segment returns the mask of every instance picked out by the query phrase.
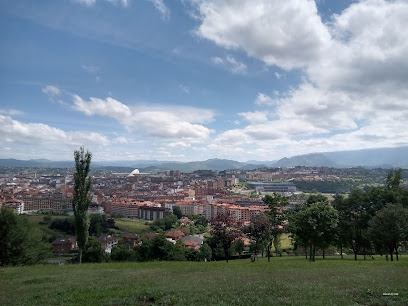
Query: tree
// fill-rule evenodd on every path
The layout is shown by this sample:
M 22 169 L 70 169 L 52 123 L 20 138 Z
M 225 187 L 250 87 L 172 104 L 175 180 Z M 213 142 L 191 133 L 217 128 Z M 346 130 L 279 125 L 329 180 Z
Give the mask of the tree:
M 91 236 L 87 241 L 87 242 L 83 251 L 83 261 L 85 262 L 96 263 L 100 263 L 104 261 L 105 261 L 106 257 L 105 253 L 101 246 L 101 244 L 95 237 Z
M 237 239 L 234 243 L 234 248 L 236 253 L 238 253 L 239 257 L 240 259 L 242 254 L 244 251 L 245 247 L 244 240 L 243 242 L 242 238 Z
M 199 255 L 200 259 L 204 261 L 211 260 L 212 255 L 212 251 L 208 244 L 206 243 L 205 243 L 201 246 Z
M 192 221 L 193 220 L 194 221 L 194 225 L 198 226 L 200 225 L 204 227 L 207 227 L 208 223 L 207 219 L 203 216 L 199 215 L 194 215 L 190 217 Z
M 349 240 L 349 244 L 352 248 L 354 253 L 354 259 L 357 260 L 357 256 L 362 249 L 365 255 L 367 246 L 369 246 L 368 235 L 367 237 L 368 222 L 371 216 L 370 215 L 368 209 L 369 206 L 373 206 L 367 200 L 367 194 L 360 190 L 354 190 L 347 199 L 344 213 L 347 214 L 349 221 L 347 225 L 350 231 Z
M 173 214 L 178 218 L 176 219 L 181 219 L 182 217 L 182 212 L 180 207 L 178 206 L 174 206 L 173 209 Z
M 111 260 L 116 261 L 134 261 L 136 258 L 136 252 L 132 249 L 130 249 L 128 245 L 119 242 L 118 246 L 112 248 L 112 250 L 110 256 Z
M 402 180 L 402 169 L 400 168 L 396 169 L 391 169 L 388 173 L 388 175 L 386 181 L 387 187 L 388 189 L 392 189 L 399 188 L 400 184 L 400 183 Z
M 340 255 L 343 260 L 343 247 L 349 247 L 351 239 L 352 233 L 350 225 L 350 216 L 347 209 L 347 202 L 342 195 L 336 195 L 334 199 L 333 204 L 334 208 L 338 211 L 339 219 L 338 228 L 337 226 L 336 244 L 340 249 Z
M 74 218 L 75 228 L 79 253 L 79 262 L 82 263 L 82 254 L 88 240 L 89 232 L 89 221 L 88 210 L 91 203 L 91 179 L 89 176 L 90 166 L 92 154 L 88 152 L 85 153 L 83 146 L 79 150 L 74 152 L 75 163 L 74 182 L 74 191 L 72 205 L 74 213 Z
M 259 215 L 255 215 L 252 219 L 250 224 L 245 230 L 250 238 L 254 241 L 254 247 L 253 249 L 256 256 L 258 251 L 259 251 L 260 245 L 262 241 L 268 241 L 269 234 L 271 230 L 271 225 L 270 221 L 265 214 L 261 214 Z
M 298 244 L 308 246 L 309 248 L 309 261 L 315 261 L 315 256 L 316 248 L 323 248 L 332 242 L 337 230 L 338 217 L 338 213 L 331 205 L 326 202 L 319 202 L 310 205 L 304 204 L 296 214 L 291 214 L 289 222 L 290 222 L 291 230 L 295 240 Z
M 269 221 L 266 233 L 266 238 L 267 242 L 266 247 L 267 252 L 268 262 L 270 261 L 271 253 L 271 249 L 274 244 L 277 253 L 280 245 L 280 238 L 282 231 L 280 228 L 283 222 L 284 217 L 282 213 L 280 213 L 278 209 L 288 205 L 288 198 L 279 194 L 275 193 L 272 195 L 266 195 L 263 199 L 264 203 L 269 206 L 269 210 L 266 214 Z
M 212 221 L 213 228 L 211 233 L 217 243 L 221 245 L 226 259 L 227 263 L 229 258 L 231 245 L 236 238 L 240 236 L 240 231 L 234 228 L 233 227 L 233 223 L 231 219 L 230 215 L 227 211 L 227 213 L 221 213 L 216 216 Z
M 150 227 L 152 231 L 156 231 L 160 229 L 164 231 L 170 230 L 177 222 L 177 217 L 174 215 L 170 215 L 161 219 L 155 220 L 150 226 Z
M 13 211 L 5 207 L 0 210 L 0 266 L 15 265 L 21 265 L 34 264 L 45 258 L 50 253 L 49 248 L 49 244 L 44 243 L 41 239 L 40 233 L 35 229 L 33 229 L 28 221 L 25 217 L 16 215 Z
M 408 210 L 401 205 L 389 204 L 376 213 L 376 214 L 369 222 L 368 235 L 379 250 L 386 250 L 390 255 L 391 261 L 393 261 L 393 255 L 395 250 L 397 261 L 398 259 L 398 248 L 402 241 L 408 240 Z
M 72 218 L 66 218 L 64 219 L 56 219 L 52 221 L 49 227 L 51 229 L 61 231 L 68 235 L 75 235 L 75 227 L 74 222 Z

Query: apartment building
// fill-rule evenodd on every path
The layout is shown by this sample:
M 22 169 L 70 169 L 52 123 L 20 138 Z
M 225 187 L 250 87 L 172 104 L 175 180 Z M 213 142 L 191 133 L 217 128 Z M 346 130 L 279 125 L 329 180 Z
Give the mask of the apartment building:
M 66 197 L 60 192 L 40 192 L 38 193 L 28 193 L 20 194 L 15 196 L 17 200 L 24 202 L 24 211 L 35 211 L 42 210 L 57 211 L 72 210 L 72 198 Z

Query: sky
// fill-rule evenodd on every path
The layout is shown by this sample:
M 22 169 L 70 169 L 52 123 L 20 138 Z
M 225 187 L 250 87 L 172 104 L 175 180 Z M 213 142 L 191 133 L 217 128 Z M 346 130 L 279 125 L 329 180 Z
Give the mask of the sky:
M 67 160 L 73 159 L 73 152 L 81 146 L 93 153 L 93 161 L 144 160 L 192 161 L 214 158 L 267 161 L 306 153 L 408 146 L 408 0 L 368 0 L 362 1 L 340 0 L 96 0 L 0 0 L 0 158 Z

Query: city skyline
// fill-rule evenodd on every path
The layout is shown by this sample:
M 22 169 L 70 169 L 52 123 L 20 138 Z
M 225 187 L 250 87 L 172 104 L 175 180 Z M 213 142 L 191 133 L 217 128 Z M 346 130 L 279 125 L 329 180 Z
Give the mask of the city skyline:
M 42 1 L 34 4 L 23 0 L 4 0 L 0 6 L 1 41 L 0 56 L 0 158 L 70 160 L 75 149 L 82 145 L 92 152 L 95 161 L 151 159 L 189 161 L 215 158 L 239 160 L 273 160 L 307 153 L 408 146 L 406 127 L 408 116 L 408 91 L 406 87 L 408 76 L 408 42 L 408 2 L 375 0 L 359 1 L 296 0 L 284 1 L 240 1 L 90 0 Z

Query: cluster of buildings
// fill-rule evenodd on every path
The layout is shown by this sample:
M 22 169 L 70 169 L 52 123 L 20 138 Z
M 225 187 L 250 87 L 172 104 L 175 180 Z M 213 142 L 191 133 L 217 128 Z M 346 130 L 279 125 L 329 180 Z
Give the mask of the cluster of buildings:
M 179 207 L 183 216 L 200 215 L 210 220 L 220 211 L 228 211 L 236 222 L 247 222 L 255 215 L 261 213 L 266 209 L 260 197 L 250 197 L 249 193 L 254 193 L 258 195 L 275 192 L 286 194 L 296 193 L 296 187 L 291 183 L 257 182 L 245 181 L 256 179 L 267 179 L 285 176 L 288 170 L 266 168 L 259 170 L 250 171 L 240 170 L 229 170 L 218 172 L 208 170 L 196 171 L 192 173 L 181 173 L 177 171 L 167 171 L 153 174 L 141 173 L 136 169 L 130 173 L 112 173 L 97 177 L 93 177 L 93 197 L 90 212 L 103 213 L 130 218 L 137 218 L 147 220 L 155 220 L 160 219 L 170 214 L 175 206 Z M 18 213 L 27 213 L 41 211 L 69 212 L 72 208 L 73 185 L 72 172 L 68 172 L 64 174 L 38 175 L 29 169 L 17 174 L 0 174 L 0 205 L 4 205 L 13 209 Z M 327 173 L 328 169 L 322 168 L 314 170 L 300 168 L 292 170 L 292 175 L 308 175 L 314 172 Z M 241 189 L 241 194 L 232 194 L 233 186 L 239 185 L 243 180 L 250 189 Z
M 193 198 L 176 201 L 164 200 L 159 202 L 123 200 L 113 202 L 106 206 L 105 207 L 105 211 L 112 215 L 130 218 L 136 218 L 153 221 L 164 217 L 168 215 L 172 214 L 174 207 L 179 207 L 182 215 L 188 217 L 194 215 L 204 216 L 209 221 L 214 218 L 220 213 L 229 213 L 235 222 L 241 223 L 250 221 L 252 217 L 261 213 L 265 212 L 267 208 L 262 201 L 249 206 L 245 205 L 241 206 L 233 203 L 218 203 L 216 202 L 198 201 Z

